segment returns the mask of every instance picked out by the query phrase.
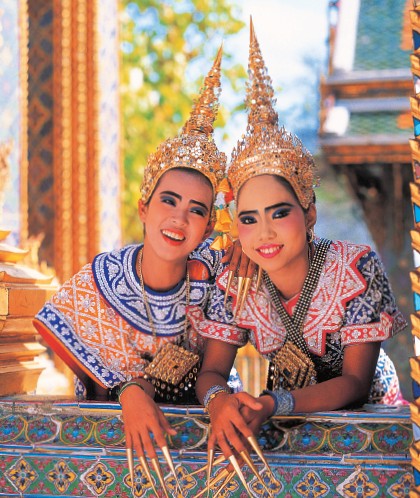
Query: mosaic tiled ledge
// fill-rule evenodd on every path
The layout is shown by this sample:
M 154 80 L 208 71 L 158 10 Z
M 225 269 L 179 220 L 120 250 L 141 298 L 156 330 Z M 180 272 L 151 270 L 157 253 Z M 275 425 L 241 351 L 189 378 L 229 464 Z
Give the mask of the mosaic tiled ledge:
M 117 403 L 80 403 L 65 400 L 53 401 L 46 398 L 27 397 L 0 399 L 0 496 L 51 496 L 110 497 L 114 498 L 156 496 L 140 465 L 136 465 L 133 489 L 126 462 L 121 412 Z M 275 496 L 312 498 L 340 496 L 351 497 L 408 497 L 414 479 L 409 452 L 413 437 L 409 411 L 407 407 L 382 412 L 363 411 L 355 412 L 327 412 L 272 420 L 263 427 L 259 439 L 274 475 L 274 480 L 258 459 L 254 461 L 266 485 Z M 178 431 L 177 435 L 168 441 L 176 465 L 178 480 L 182 482 L 185 498 L 195 497 L 206 486 L 206 472 L 199 469 L 206 463 L 206 446 L 208 419 L 200 407 L 163 407 L 165 414 Z M 244 471 L 250 496 L 258 497 L 268 496 L 267 492 L 255 476 L 245 466 Z M 234 478 L 219 496 L 241 498 L 249 495 L 239 480 Z M 160 453 L 159 459 L 166 476 L 166 484 L 171 496 L 177 496 L 176 483 Z M 221 466 L 213 470 L 213 475 L 222 470 Z M 155 477 L 158 492 L 164 495 Z M 209 496 L 215 494 L 218 484 Z

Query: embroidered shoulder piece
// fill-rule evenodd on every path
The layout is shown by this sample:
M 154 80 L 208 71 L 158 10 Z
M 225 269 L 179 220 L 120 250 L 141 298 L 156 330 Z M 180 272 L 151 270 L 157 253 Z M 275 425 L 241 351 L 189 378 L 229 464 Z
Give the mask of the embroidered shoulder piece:
M 366 282 L 357 268 L 357 263 L 363 255 L 369 252 L 370 248 L 366 246 L 337 241 L 330 244 L 324 267 L 307 314 L 304 326 L 304 337 L 311 352 L 317 355 L 325 355 L 326 335 L 337 331 L 341 327 L 347 303 L 366 289 Z M 262 354 L 269 354 L 276 350 L 284 343 L 286 336 L 286 331 L 271 301 L 267 289 L 263 286 L 257 294 L 255 290 L 255 283 L 253 283 L 249 296 L 241 314 L 237 319 L 238 326 L 252 331 L 252 341 Z M 226 288 L 226 277 L 224 273 L 217 283 L 222 288 Z M 231 291 L 235 302 L 237 290 L 235 286 Z
M 360 271 L 367 283 L 366 291 L 355 298 L 347 307 L 342 332 L 342 341 L 343 345 L 386 340 L 403 330 L 407 324 L 403 316 L 397 307 L 395 299 L 383 265 L 381 261 L 373 251 L 361 258 L 359 265 Z
M 222 264 L 221 260 L 223 255 L 222 251 L 216 251 L 210 248 L 212 241 L 211 239 L 207 239 L 199 245 L 190 255 L 188 264 L 190 269 L 190 276 L 192 280 L 204 280 L 204 278 L 194 278 L 194 272 L 196 272 L 197 277 L 202 277 L 207 274 L 206 280 L 214 281 L 215 278 Z M 202 266 L 206 269 L 198 271 L 199 266 Z

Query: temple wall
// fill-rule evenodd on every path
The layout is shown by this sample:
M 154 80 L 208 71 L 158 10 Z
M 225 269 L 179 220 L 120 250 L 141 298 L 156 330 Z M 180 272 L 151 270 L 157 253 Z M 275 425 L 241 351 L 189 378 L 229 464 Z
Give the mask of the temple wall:
M 319 413 L 273 418 L 262 427 L 258 441 L 271 472 L 253 452 L 251 458 L 254 470 L 247 465 L 243 466 L 245 484 L 236 476 L 231 477 L 220 495 L 228 498 L 250 496 L 263 498 L 268 496 L 285 497 L 407 497 L 414 481 L 408 452 L 413 436 L 407 406 L 396 410 L 379 412 L 371 411 Z M 131 479 L 126 458 L 124 434 L 119 403 L 81 403 L 38 398 L 26 399 L 11 398 L 0 401 L 0 496 L 35 496 L 138 497 L 156 496 L 153 485 L 160 496 L 164 496 L 162 486 L 151 464 L 152 484 L 137 458 L 134 463 L 134 483 Z M 181 407 L 167 406 L 162 409 L 171 425 L 177 429 L 177 435 L 168 437 L 168 445 L 185 498 L 207 496 L 206 487 L 207 442 L 209 427 L 208 416 L 197 406 Z M 176 482 L 160 450 L 156 450 L 168 496 L 179 496 Z M 220 462 L 212 468 L 211 477 L 213 482 L 227 465 L 227 461 Z M 225 481 L 221 480 L 211 485 L 210 496 L 215 496 Z

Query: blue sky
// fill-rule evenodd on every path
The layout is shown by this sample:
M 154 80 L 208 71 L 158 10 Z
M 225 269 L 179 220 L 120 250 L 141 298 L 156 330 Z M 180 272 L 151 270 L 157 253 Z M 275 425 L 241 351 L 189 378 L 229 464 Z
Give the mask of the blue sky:
M 241 4 L 244 22 L 249 26 L 249 19 L 252 15 L 255 30 L 267 68 L 272 79 L 274 88 L 282 90 L 276 94 L 280 121 L 293 132 L 293 125 L 282 110 L 292 105 L 299 106 L 303 105 L 305 97 L 296 83 L 296 79 L 308 77 L 306 73 L 308 69 L 303 63 L 303 56 L 310 55 L 325 61 L 327 46 L 328 11 L 327 13 L 328 0 L 243 0 Z M 249 35 L 249 29 L 244 29 L 241 33 L 226 40 L 226 48 L 236 56 L 237 61 L 242 63 L 246 67 L 248 59 Z M 235 117 L 230 124 L 231 128 L 244 133 L 246 126 L 246 115 Z M 243 99 L 245 90 L 236 97 L 224 91 L 221 96 L 221 104 L 232 108 L 232 98 Z M 223 144 L 224 150 L 230 150 L 237 138 L 233 132 L 231 139 Z

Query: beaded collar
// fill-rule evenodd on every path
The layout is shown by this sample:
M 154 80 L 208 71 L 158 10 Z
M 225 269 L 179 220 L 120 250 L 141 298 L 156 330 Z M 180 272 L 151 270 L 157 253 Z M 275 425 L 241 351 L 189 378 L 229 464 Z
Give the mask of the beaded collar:
M 139 279 L 136 270 L 136 261 L 141 245 L 129 245 L 120 250 L 98 255 L 92 263 L 92 271 L 98 290 L 107 303 L 135 329 L 148 334 L 153 335 L 143 298 Z M 176 336 L 184 333 L 185 303 L 186 280 L 181 280 L 175 287 L 165 292 L 157 292 L 145 286 L 146 292 L 154 322 L 158 330 L 158 336 Z M 191 291 L 190 299 L 191 305 L 204 307 L 211 282 L 207 280 L 191 280 Z M 212 277 L 219 261 L 212 261 L 215 257 L 214 252 L 208 249 L 208 243 L 206 242 L 196 249 L 190 256 L 190 260 L 197 260 L 206 265 Z

